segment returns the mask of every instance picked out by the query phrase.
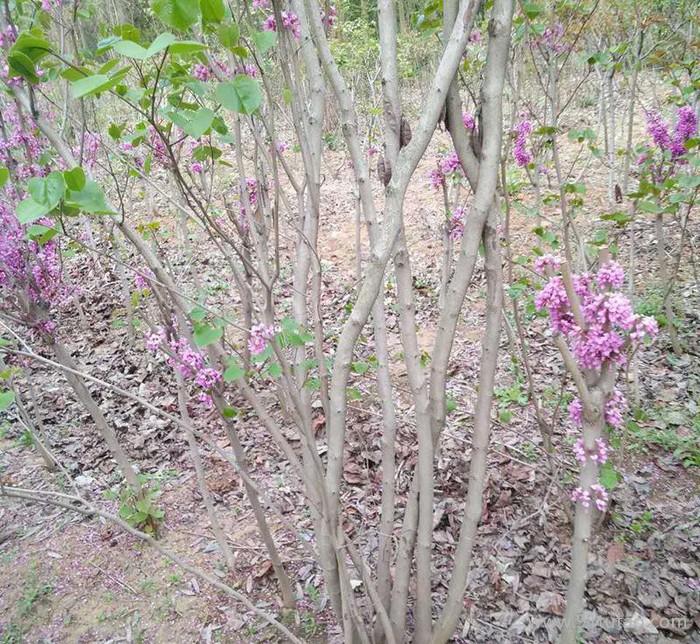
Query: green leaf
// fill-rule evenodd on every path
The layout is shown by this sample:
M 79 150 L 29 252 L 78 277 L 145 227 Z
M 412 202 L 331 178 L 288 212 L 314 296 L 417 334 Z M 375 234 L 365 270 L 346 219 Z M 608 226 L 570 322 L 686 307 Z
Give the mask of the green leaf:
M 239 379 L 244 377 L 245 371 L 235 358 L 231 358 L 228 363 L 227 369 L 223 372 L 223 378 L 224 382 L 228 383 Z
M 453 412 L 457 409 L 457 405 L 456 401 L 452 398 L 448 398 L 446 402 L 446 413 L 449 413 L 448 414 Z
M 217 31 L 220 42 L 222 46 L 231 51 L 238 45 L 240 34 L 240 29 L 236 23 L 228 23 L 220 26 Z
M 8 390 L 0 393 L 0 411 L 3 411 L 9 407 L 13 403 L 15 398 L 15 392 Z
M 74 98 L 80 98 L 96 94 L 110 89 L 119 82 L 119 79 L 101 74 L 97 74 L 72 82 L 71 87 Z
M 637 205 L 639 210 L 653 214 L 661 214 L 663 211 L 663 209 L 655 203 L 647 201 L 639 201 Z
M 27 224 L 37 220 L 46 215 L 49 211 L 43 204 L 39 204 L 30 197 L 25 199 L 18 204 L 15 212 L 16 216 L 20 223 Z
M 42 246 L 55 237 L 59 232 L 56 228 L 44 226 L 39 224 L 32 224 L 27 229 L 27 234 L 32 240 L 37 242 L 41 246 Z
M 601 215 L 601 219 L 608 221 L 613 221 L 619 226 L 623 227 L 632 221 L 632 217 L 623 212 L 615 212 Z
M 9 178 L 9 171 L 6 167 L 2 166 L 0 166 L 0 189 L 3 188 Z
M 205 318 L 207 313 L 205 309 L 199 306 L 198 306 L 190 311 L 189 316 L 191 319 L 197 322 L 201 322 Z
M 34 201 L 46 207 L 47 211 L 50 211 L 58 205 L 64 194 L 65 190 L 65 186 L 62 174 L 54 170 L 45 178 L 34 177 L 28 181 L 27 186 L 28 191 Z
M 599 479 L 602 486 L 609 490 L 611 490 L 615 488 L 619 480 L 619 475 L 610 462 L 606 462 L 601 466 L 600 471 Z
M 185 56 L 205 50 L 207 47 L 205 44 L 194 41 L 180 41 L 173 43 L 170 47 L 170 53 Z
M 47 40 L 43 38 L 43 35 L 39 29 L 32 29 L 34 30 L 21 32 L 10 50 L 11 54 L 20 52 L 29 57 L 34 62 L 36 62 L 48 54 L 50 49 L 50 44 Z
M 67 188 L 72 191 L 78 191 L 82 190 L 86 182 L 86 177 L 82 168 L 78 166 L 63 173 L 63 178 Z
M 106 201 L 105 196 L 98 184 L 91 180 L 87 180 L 82 190 L 78 191 L 70 190 L 66 196 L 66 205 L 77 209 L 82 212 L 96 214 L 113 214 L 114 211 L 109 207 Z
M 174 28 L 180 31 L 185 31 L 191 26 L 198 21 L 200 14 L 200 5 L 199 0 L 154 0 L 151 5 L 154 12 L 158 17 L 166 26 Z
M 538 16 L 543 11 L 542 7 L 538 6 L 537 4 L 531 3 L 525 3 L 522 7 L 523 11 L 528 18 L 528 19 L 532 20 Z
M 195 345 L 199 347 L 204 347 L 212 344 L 219 340 L 223 335 L 223 329 L 219 327 L 216 327 L 206 323 L 196 323 L 193 337 Z
M 21 76 L 31 83 L 39 83 L 39 78 L 36 73 L 36 69 L 34 63 L 31 58 L 22 52 L 16 52 L 8 54 L 7 59 L 9 69 L 8 73 L 9 77 Z
M 269 50 L 275 43 L 276 39 L 276 33 L 272 31 L 261 31 L 259 32 L 254 32 L 252 36 L 253 41 L 260 54 L 263 54 Z
M 133 41 L 127 40 L 122 40 L 113 45 L 113 49 L 118 53 L 129 58 L 137 60 L 144 60 L 148 58 L 148 50 Z
M 183 130 L 192 137 L 198 139 L 210 128 L 216 114 L 209 108 L 204 107 L 199 109 L 187 126 Z
M 262 103 L 262 93 L 256 80 L 246 75 L 237 75 L 232 82 L 219 83 L 216 92 L 216 97 L 221 103 L 225 107 L 233 112 L 245 114 L 252 114 Z
M 367 372 L 368 366 L 368 365 L 362 362 L 355 362 L 351 363 L 351 370 L 361 375 Z
M 267 370 L 269 375 L 273 378 L 279 378 L 282 374 L 282 369 L 280 365 L 275 362 L 269 364 Z
M 225 14 L 225 6 L 223 0 L 200 0 L 200 7 L 203 24 L 220 23 L 223 21 Z
M 221 150 L 213 146 L 207 145 L 200 145 L 192 151 L 192 158 L 199 161 L 204 161 L 210 159 L 215 160 L 219 158 L 222 154 Z

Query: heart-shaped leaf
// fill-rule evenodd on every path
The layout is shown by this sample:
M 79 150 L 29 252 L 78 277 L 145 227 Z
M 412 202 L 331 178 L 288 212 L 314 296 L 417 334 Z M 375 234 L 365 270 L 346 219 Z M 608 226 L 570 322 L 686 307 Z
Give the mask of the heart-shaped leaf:
M 256 80 L 246 75 L 240 75 L 236 76 L 232 82 L 219 83 L 216 92 L 216 97 L 221 103 L 225 107 L 233 112 L 245 114 L 252 114 L 262 104 L 262 93 Z

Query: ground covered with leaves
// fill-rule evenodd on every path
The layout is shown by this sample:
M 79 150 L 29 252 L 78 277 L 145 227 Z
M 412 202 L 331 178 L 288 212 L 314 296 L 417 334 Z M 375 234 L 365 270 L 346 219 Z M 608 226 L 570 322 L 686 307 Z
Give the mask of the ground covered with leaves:
M 614 485 L 611 507 L 594 536 L 582 635 L 589 642 L 700 642 L 700 316 L 700 289 L 691 269 L 683 271 L 676 291 L 681 333 L 687 352 L 674 357 L 663 336 L 640 352 L 626 375 L 639 394 L 625 429 L 611 438 L 614 466 L 606 473 Z M 85 518 L 54 508 L 3 501 L 0 505 L 0 631 L 3 642 L 278 642 L 278 635 L 261 625 L 254 615 L 102 520 Z M 524 331 L 547 426 L 538 425 L 516 345 L 509 298 L 502 340 L 487 491 L 466 597 L 461 642 L 546 642 L 554 640 L 564 611 L 571 537 L 568 497 L 560 488 L 573 482 L 574 463 L 565 412 L 570 393 L 543 318 L 525 313 Z M 250 595 L 260 607 L 278 611 L 275 581 L 240 480 L 220 455 L 204 447 L 207 481 L 236 557 L 236 570 L 225 571 L 204 511 L 181 430 L 156 415 L 96 383 L 89 386 L 129 454 L 159 491 L 158 504 L 166 513 L 160 537 L 166 546 Z M 69 261 L 72 278 L 80 287 L 85 320 L 72 308 L 60 322 L 75 359 L 89 374 L 134 392 L 165 411 L 177 413 L 177 395 L 168 366 L 145 352 L 141 336 L 130 342 L 124 327 L 124 311 L 114 274 L 100 255 L 84 253 Z M 312 525 L 290 469 L 258 419 L 243 407 L 237 424 L 257 484 L 277 506 L 287 521 L 273 519 L 272 526 L 300 598 L 297 629 L 308 642 L 338 641 L 339 631 L 328 608 L 320 571 L 289 527 L 293 524 L 305 539 L 312 539 Z M 469 480 L 471 421 L 481 346 L 483 275 L 478 273 L 464 308 L 447 387 L 454 404 L 437 458 L 434 565 L 449 570 Z M 376 553 L 378 513 L 381 502 L 381 417 L 372 370 L 372 337 L 368 334 L 360 348 L 352 384 L 343 500 L 350 535 L 369 559 Z M 119 476 L 87 414 L 71 396 L 62 375 L 26 365 L 38 393 L 36 408 L 53 450 L 83 495 L 118 513 L 120 500 L 112 498 Z M 354 206 L 351 181 L 343 179 L 343 153 L 329 153 L 322 231 L 323 301 L 329 348 L 354 296 Z M 415 283 L 422 349 L 428 359 L 435 333 L 440 242 L 444 217 L 427 185 L 427 162 L 405 201 L 409 246 L 418 258 Z M 6 482 L 39 489 L 53 488 L 56 483 L 18 424 L 9 416 L 0 429 L 0 466 Z M 397 444 L 397 487 L 404 499 L 417 454 L 406 375 L 395 367 L 399 437 Z M 650 315 L 660 312 L 659 296 L 648 284 L 654 260 L 651 223 L 641 222 L 633 230 L 614 233 L 621 249 L 636 234 L 638 297 Z M 212 297 L 225 303 L 229 288 L 221 260 L 197 248 L 195 230 L 195 257 L 185 258 L 174 233 L 166 245 L 173 266 L 184 273 L 191 261 Z M 533 247 L 532 223 L 517 213 L 510 225 L 514 254 Z M 391 352 L 401 353 L 394 286 L 389 278 L 386 291 Z M 213 412 L 199 410 L 194 420 L 225 449 L 229 443 Z M 324 420 L 320 407 L 313 414 L 322 447 Z M 555 450 L 548 455 L 543 447 L 543 432 L 550 434 Z M 691 244 L 700 240 L 700 226 L 687 232 Z

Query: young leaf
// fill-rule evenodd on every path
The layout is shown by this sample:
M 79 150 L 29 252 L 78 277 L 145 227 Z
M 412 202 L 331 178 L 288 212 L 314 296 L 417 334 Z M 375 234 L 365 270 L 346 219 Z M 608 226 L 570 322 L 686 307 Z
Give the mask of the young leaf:
M 82 190 L 78 191 L 69 191 L 65 200 L 67 206 L 75 208 L 82 212 L 94 214 L 113 214 L 113 210 L 107 205 L 104 194 L 98 184 L 91 180 L 87 180 Z
M 238 46 L 240 31 L 238 25 L 234 23 L 228 23 L 220 26 L 217 31 L 220 42 L 222 46 L 231 51 Z
M 193 337 L 195 345 L 199 347 L 204 347 L 214 343 L 223 336 L 223 329 L 204 323 L 196 323 Z
M 0 166 L 0 189 L 3 188 L 9 177 L 9 171 L 6 167 L 2 166 Z
M 4 411 L 6 409 L 14 402 L 15 396 L 13 391 L 8 390 L 0 393 L 0 411 Z
M 79 98 L 88 96 L 102 92 L 112 88 L 119 81 L 102 74 L 97 74 L 74 81 L 71 85 L 71 88 L 74 98 Z
M 225 14 L 225 6 L 223 0 L 200 0 L 200 7 L 202 18 L 203 24 L 220 23 L 223 21 Z
M 245 375 L 245 371 L 235 358 L 231 358 L 228 363 L 227 369 L 223 372 L 223 378 L 224 382 L 228 383 L 237 380 L 241 378 Z
M 35 221 L 46 215 L 49 211 L 43 204 L 39 204 L 30 197 L 18 203 L 15 213 L 20 223 L 25 224 Z
M 22 52 L 9 53 L 7 57 L 8 67 L 8 77 L 20 76 L 32 83 L 38 83 L 39 81 L 34 63 L 31 58 Z
M 65 190 L 65 186 L 62 174 L 59 172 L 53 171 L 46 178 L 34 177 L 27 182 L 27 189 L 34 201 L 46 207 L 48 212 L 55 208 L 63 197 Z
M 155 0 L 151 5 L 154 12 L 165 25 L 184 32 L 200 18 L 200 4 L 195 0 Z
M 263 54 L 275 44 L 276 38 L 276 33 L 272 31 L 263 31 L 259 32 L 254 32 L 252 37 L 256 47 L 261 54 Z
M 198 110 L 189 123 L 184 129 L 185 132 L 195 139 L 199 139 L 211 126 L 215 116 L 214 112 L 208 108 L 203 107 Z
M 78 166 L 68 171 L 64 171 L 63 176 L 64 181 L 67 188 L 72 191 L 79 191 L 84 188 L 86 181 L 85 173 L 82 168 Z
M 232 82 L 219 83 L 216 92 L 216 97 L 221 103 L 225 107 L 233 112 L 245 114 L 252 114 L 262 103 L 262 93 L 256 80 L 246 75 L 241 74 L 235 77 Z

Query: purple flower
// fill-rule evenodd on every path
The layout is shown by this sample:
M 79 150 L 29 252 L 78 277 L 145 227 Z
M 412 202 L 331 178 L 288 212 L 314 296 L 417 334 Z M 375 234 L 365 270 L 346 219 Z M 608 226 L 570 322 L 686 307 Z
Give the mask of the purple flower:
M 624 284 L 624 271 L 618 262 L 614 261 L 609 261 L 600 267 L 596 278 L 598 285 L 601 289 L 612 288 L 621 288 Z
M 595 484 L 590 486 L 591 493 L 591 497 L 595 499 L 595 503 L 597 508 L 600 512 L 604 512 L 606 509 L 608 504 L 609 496 L 608 492 L 604 489 L 602 485 L 598 484 Z
M 571 401 L 568 408 L 569 412 L 569 419 L 574 425 L 581 426 L 583 422 L 583 410 L 582 403 L 580 398 L 576 398 Z
M 535 260 L 534 266 L 534 270 L 541 275 L 547 275 L 547 269 L 550 268 L 554 271 L 557 271 L 561 265 L 561 260 L 553 255 L 549 254 L 546 254 Z
M 526 119 L 522 119 L 515 127 L 516 138 L 513 147 L 513 153 L 516 164 L 520 167 L 526 167 L 532 160 L 532 155 L 526 150 L 527 138 L 530 134 L 532 130 L 532 125 L 530 121 Z
M 592 452 L 588 452 L 585 447 L 583 438 L 581 438 L 574 444 L 573 449 L 575 456 L 579 463 L 584 464 L 588 458 L 600 465 L 604 464 L 608 458 L 608 447 L 605 441 L 601 436 L 595 440 L 595 447 Z
M 671 139 L 669 134 L 668 125 L 663 119 L 660 113 L 656 110 L 653 110 L 646 113 L 647 123 L 647 132 L 652 138 L 656 146 L 663 150 L 668 150 L 671 143 Z
M 429 177 L 430 184 L 432 188 L 438 189 L 445 186 L 445 176 L 442 168 L 438 166 L 438 167 L 430 170 Z
M 687 151 L 684 145 L 687 141 L 696 135 L 698 127 L 698 119 L 692 107 L 686 105 L 678 109 L 677 114 L 677 118 L 672 141 L 670 145 L 671 154 L 674 159 L 685 155 Z
M 467 213 L 465 208 L 460 206 L 456 208 L 450 213 L 448 215 L 446 224 L 448 236 L 452 241 L 456 241 L 462 238 L 464 233 L 465 227 L 466 215 Z
M 207 81 L 211 78 L 212 74 L 211 70 L 208 66 L 201 63 L 196 63 L 192 70 L 191 75 L 195 78 L 203 82 Z
M 158 327 L 155 331 L 149 334 L 146 338 L 145 344 L 148 351 L 155 353 L 159 350 L 165 341 L 166 337 L 165 331 L 162 327 Z
M 572 493 L 571 498 L 574 503 L 580 503 L 586 510 L 589 509 L 591 502 L 591 496 L 589 491 L 584 491 L 581 487 L 577 487 Z
M 209 390 L 222 380 L 222 373 L 219 371 L 210 367 L 205 367 L 198 372 L 195 377 L 195 381 L 202 389 Z
M 475 130 L 476 126 L 475 120 L 473 116 L 467 112 L 462 112 L 462 121 L 466 129 L 471 131 Z
M 267 325 L 261 323 L 256 325 L 251 328 L 248 347 L 252 355 L 261 355 L 265 350 L 267 345 L 267 341 L 274 337 L 274 327 Z
M 461 172 L 461 167 L 458 155 L 457 155 L 456 151 L 453 151 L 445 157 L 442 162 L 442 172 L 446 175 L 452 174 L 457 172 Z

